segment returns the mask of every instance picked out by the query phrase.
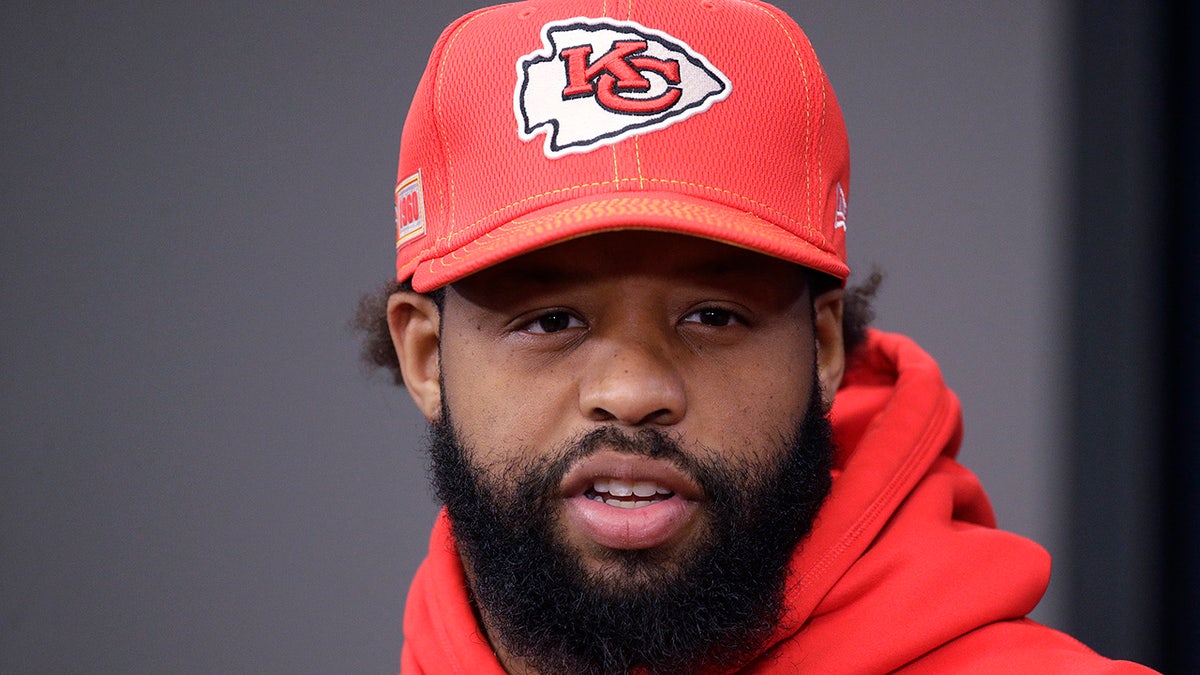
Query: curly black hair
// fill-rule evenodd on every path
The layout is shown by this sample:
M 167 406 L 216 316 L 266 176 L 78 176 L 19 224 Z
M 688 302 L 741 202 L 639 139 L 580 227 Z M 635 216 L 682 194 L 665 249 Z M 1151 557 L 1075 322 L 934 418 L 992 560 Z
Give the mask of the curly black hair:
M 389 280 L 379 290 L 362 295 L 350 325 L 361 337 L 361 360 L 370 369 L 381 368 L 391 373 L 394 384 L 403 386 L 403 380 L 397 355 L 392 342 L 387 320 L 387 304 L 390 296 L 399 290 L 412 290 L 408 283 Z M 843 299 L 843 341 L 847 360 L 851 360 L 865 341 L 867 329 L 874 318 L 872 302 L 883 279 L 883 273 L 874 268 L 863 283 L 847 287 Z M 814 296 L 840 285 L 839 279 L 813 271 L 809 281 Z M 445 293 L 440 288 L 428 294 L 440 310 Z

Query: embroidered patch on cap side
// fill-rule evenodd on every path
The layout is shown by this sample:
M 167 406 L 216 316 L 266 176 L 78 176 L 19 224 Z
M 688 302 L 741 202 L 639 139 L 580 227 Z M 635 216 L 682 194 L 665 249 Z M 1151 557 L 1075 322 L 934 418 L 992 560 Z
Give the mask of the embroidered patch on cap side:
M 419 171 L 397 184 L 395 191 L 396 249 L 424 234 L 425 234 L 425 208 L 420 173 Z
M 520 139 L 528 142 L 545 133 L 544 152 L 548 158 L 589 151 L 618 142 L 630 136 L 662 129 L 702 112 L 730 95 L 732 84 L 726 76 L 688 44 L 665 33 L 642 26 L 635 22 L 581 17 L 544 24 L 542 31 L 543 48 L 521 57 L 516 64 L 518 79 L 514 94 L 514 107 Z

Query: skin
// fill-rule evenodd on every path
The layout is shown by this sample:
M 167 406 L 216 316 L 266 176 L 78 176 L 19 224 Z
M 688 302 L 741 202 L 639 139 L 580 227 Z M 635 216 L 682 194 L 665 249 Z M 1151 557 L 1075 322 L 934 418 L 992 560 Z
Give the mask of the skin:
M 427 420 L 439 418 L 443 394 L 473 462 L 493 485 L 503 488 L 507 476 L 591 429 L 613 425 L 630 433 L 651 426 L 676 436 L 685 449 L 737 462 L 770 465 L 778 462 L 779 439 L 795 428 L 812 395 L 820 395 L 827 410 L 845 369 L 841 330 L 842 292 L 839 288 L 811 298 L 803 268 L 784 261 L 709 240 L 668 233 L 625 231 L 587 236 L 520 256 L 472 275 L 447 288 L 443 317 L 429 297 L 402 291 L 389 298 L 388 320 L 407 388 Z M 565 538 L 589 571 L 601 578 L 618 549 L 652 548 L 657 560 L 669 566 L 706 528 L 704 495 L 671 468 L 602 452 L 599 459 L 577 467 L 565 476 L 556 519 Z M 612 528 L 590 528 L 571 500 L 597 474 L 623 473 L 655 476 L 675 490 L 671 521 L 658 537 L 611 536 Z M 523 672 L 521 664 L 499 653 L 509 672 Z M 821 391 L 812 391 L 814 362 Z

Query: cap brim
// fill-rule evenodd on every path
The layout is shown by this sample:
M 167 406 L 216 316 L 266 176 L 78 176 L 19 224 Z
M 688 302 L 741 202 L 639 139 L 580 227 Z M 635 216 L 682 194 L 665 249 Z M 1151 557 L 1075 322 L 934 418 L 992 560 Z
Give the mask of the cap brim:
M 413 290 L 427 292 L 504 261 L 541 248 L 595 233 L 631 229 L 673 232 L 705 238 L 784 259 L 825 273 L 844 280 L 850 271 L 814 227 L 799 228 L 799 233 L 790 231 L 750 213 L 696 197 L 666 192 L 638 192 L 629 194 L 611 193 L 589 196 L 563 202 L 519 217 L 460 245 L 450 242 L 430 251 L 433 256 L 420 258 L 411 271 Z

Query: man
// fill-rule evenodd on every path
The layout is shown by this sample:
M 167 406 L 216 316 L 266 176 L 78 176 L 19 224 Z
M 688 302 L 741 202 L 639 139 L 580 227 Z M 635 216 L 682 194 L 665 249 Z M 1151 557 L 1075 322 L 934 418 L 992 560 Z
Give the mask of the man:
M 402 673 L 619 673 L 1136 672 L 1139 666 L 1107 661 L 1063 634 L 1024 618 L 1045 591 L 1050 561 L 1036 544 L 996 530 L 990 507 L 974 477 L 954 461 L 961 433 L 958 405 L 929 356 L 903 337 L 867 331 L 864 294 L 844 291 L 849 159 L 845 127 L 833 92 L 803 32 L 780 10 L 751 0 L 550 0 L 482 9 L 451 24 L 438 41 L 405 122 L 396 192 L 397 284 L 363 310 L 371 360 L 392 367 L 430 422 L 434 487 L 446 505 L 407 600 Z

